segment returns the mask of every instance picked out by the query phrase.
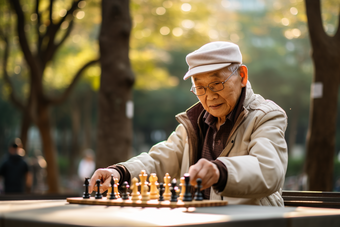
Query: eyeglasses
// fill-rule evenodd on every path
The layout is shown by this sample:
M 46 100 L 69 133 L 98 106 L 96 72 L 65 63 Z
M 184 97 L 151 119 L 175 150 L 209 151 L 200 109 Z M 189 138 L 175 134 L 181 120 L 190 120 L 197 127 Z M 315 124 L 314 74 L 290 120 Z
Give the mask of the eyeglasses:
M 220 91 L 224 89 L 224 83 L 226 83 L 230 78 L 238 69 L 238 68 L 231 73 L 231 74 L 225 81 L 221 82 L 214 82 L 210 83 L 206 86 L 202 86 L 192 87 L 190 91 L 192 92 L 197 96 L 201 96 L 206 94 L 206 90 L 208 87 L 211 91 L 216 92 Z

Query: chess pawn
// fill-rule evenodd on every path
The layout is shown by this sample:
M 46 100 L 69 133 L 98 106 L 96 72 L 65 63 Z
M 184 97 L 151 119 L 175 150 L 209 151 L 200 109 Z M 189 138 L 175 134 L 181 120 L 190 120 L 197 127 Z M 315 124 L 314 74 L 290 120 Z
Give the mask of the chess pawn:
M 129 191 L 128 193 L 129 186 L 127 182 L 125 181 L 122 186 L 121 189 L 122 187 L 122 199 L 124 200 L 128 200 L 129 198 Z
M 164 190 L 164 186 L 163 183 L 160 183 L 159 186 L 159 197 L 158 201 L 164 201 L 164 199 L 163 195 L 165 188 Z
M 158 199 L 159 197 L 158 191 L 157 188 L 158 183 L 157 182 L 158 178 L 155 173 L 152 173 L 149 178 L 150 184 L 150 199 Z
M 96 181 L 97 191 L 95 195 L 95 199 L 102 199 L 102 196 L 100 192 L 100 188 L 101 184 L 99 183 L 101 183 L 100 179 L 97 179 Z
M 141 194 L 143 194 L 144 190 L 144 185 L 146 185 L 147 175 L 145 170 L 142 170 L 139 175 L 141 188 Z
M 202 181 L 199 177 L 196 181 L 197 182 L 195 195 L 194 200 L 197 201 L 202 201 L 203 199 L 203 195 L 201 191 L 202 185 Z
M 173 179 L 172 183 L 171 181 L 171 189 L 170 187 L 171 195 L 171 200 L 169 201 L 173 202 L 177 202 L 178 201 L 177 198 L 177 191 L 176 193 L 177 189 L 177 184 L 176 179 Z
M 143 194 L 141 194 L 142 198 L 143 199 L 141 199 L 143 203 L 145 203 L 150 200 L 149 191 L 148 193 L 149 187 L 146 185 L 144 185 L 143 188 Z
M 170 173 L 166 173 L 166 174 L 164 178 L 164 184 L 165 190 L 163 196 L 164 196 L 164 200 L 170 200 L 171 198 L 171 194 L 170 189 L 171 183 L 170 185 L 171 178 L 169 174 Z
M 132 191 L 131 196 L 131 200 L 134 202 L 139 200 L 139 197 L 140 193 L 138 191 L 138 180 L 135 176 L 132 180 L 132 185 L 131 187 Z
M 113 179 L 115 180 L 116 183 L 117 181 L 117 183 L 114 184 L 114 192 L 115 196 L 117 199 L 120 198 L 120 194 L 118 188 L 119 182 L 118 184 L 118 179 L 118 178 Z
M 184 177 L 181 177 L 180 180 L 181 191 L 179 199 L 183 201 L 183 199 L 185 191 L 185 184 Z

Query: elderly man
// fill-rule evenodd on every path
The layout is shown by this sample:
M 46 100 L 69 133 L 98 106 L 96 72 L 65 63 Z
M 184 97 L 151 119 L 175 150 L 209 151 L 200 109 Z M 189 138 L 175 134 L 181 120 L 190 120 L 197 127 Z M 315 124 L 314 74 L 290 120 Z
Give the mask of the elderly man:
M 184 81 L 191 77 L 192 85 L 191 91 L 198 97 L 199 102 L 191 107 L 187 111 L 176 116 L 179 125 L 166 141 L 157 144 L 147 153 L 143 153 L 123 163 L 111 166 L 105 169 L 99 169 L 92 175 L 90 192 L 92 192 L 96 179 L 101 179 L 103 183 L 102 191 L 108 189 L 111 174 L 118 178 L 120 182 L 128 181 L 139 174 L 142 169 L 146 170 L 148 174 L 155 173 L 159 176 L 164 176 L 167 172 L 173 177 L 178 179 L 186 173 L 190 175 L 191 184 L 195 185 L 196 179 L 201 177 L 204 199 L 219 199 L 228 200 L 230 204 L 250 204 L 261 205 L 284 206 L 281 194 L 287 166 L 287 147 L 284 135 L 287 125 L 287 117 L 284 111 L 277 104 L 254 93 L 248 80 L 248 71 L 246 66 L 242 65 L 242 56 L 238 46 L 229 42 L 212 42 L 187 55 L 186 59 L 189 66 L 189 70 L 184 77 Z

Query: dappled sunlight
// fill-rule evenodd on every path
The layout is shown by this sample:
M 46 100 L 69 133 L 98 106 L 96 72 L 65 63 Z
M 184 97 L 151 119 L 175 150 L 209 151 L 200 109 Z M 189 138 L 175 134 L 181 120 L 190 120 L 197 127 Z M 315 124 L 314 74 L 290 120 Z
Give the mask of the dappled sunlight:
M 163 35 L 168 35 L 170 33 L 170 29 L 166 26 L 164 26 L 160 29 L 160 33 Z
M 170 61 L 170 56 L 166 52 L 159 50 L 147 49 L 142 51 L 130 50 L 130 56 L 132 67 L 136 77 L 135 85 L 135 89 L 151 90 L 155 90 L 163 88 L 177 86 L 179 81 L 176 77 L 172 77 L 167 70 L 163 69 L 164 68 L 157 67 L 157 62 L 166 62 Z
M 178 27 L 177 27 L 172 30 L 172 34 L 177 37 L 179 37 L 183 35 L 183 29 Z
M 156 14 L 159 15 L 164 15 L 166 13 L 166 9 L 163 7 L 158 7 L 156 10 Z
M 79 19 L 83 19 L 85 16 L 85 12 L 83 11 L 78 11 L 76 14 L 76 18 Z
M 183 3 L 181 7 L 181 10 L 185 12 L 187 12 L 191 11 L 192 8 L 190 4 L 188 3 Z
M 331 35 L 331 36 L 335 34 L 339 22 L 338 17 L 337 15 L 340 10 L 340 5 L 338 0 L 321 0 L 321 14 L 324 28 L 327 34 Z
M 298 9 L 295 7 L 291 7 L 290 9 L 290 13 L 293 15 L 297 15 L 298 13 Z

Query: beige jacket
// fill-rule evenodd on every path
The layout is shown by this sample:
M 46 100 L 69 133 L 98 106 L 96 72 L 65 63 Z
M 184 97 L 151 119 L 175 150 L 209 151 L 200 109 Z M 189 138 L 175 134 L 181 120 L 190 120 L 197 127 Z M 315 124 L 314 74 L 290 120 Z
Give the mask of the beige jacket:
M 224 163 L 228 170 L 228 179 L 224 190 L 220 192 L 211 191 L 210 199 L 219 199 L 228 200 L 230 204 L 246 204 L 280 206 L 284 206 L 281 192 L 284 182 L 287 165 L 287 147 L 284 135 L 287 125 L 287 117 L 283 109 L 270 100 L 266 100 L 261 96 L 253 93 L 250 83 L 248 82 L 243 112 L 241 112 L 231 132 L 225 147 L 218 159 Z M 143 153 L 121 164 L 125 166 L 131 174 L 131 178 L 137 177 L 142 169 L 146 170 L 148 174 L 156 172 L 158 177 L 163 176 L 168 172 L 172 178 L 178 179 L 188 171 L 190 165 L 194 164 L 197 147 L 197 137 L 185 112 L 175 116 L 180 123 L 176 129 L 169 137 L 167 141 L 161 142 L 152 147 L 148 153 Z M 163 179 L 159 179 L 158 182 L 163 182 Z

